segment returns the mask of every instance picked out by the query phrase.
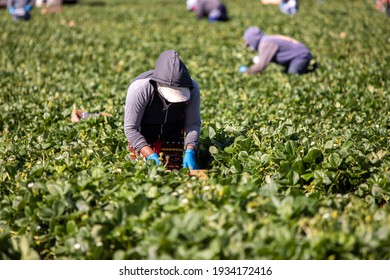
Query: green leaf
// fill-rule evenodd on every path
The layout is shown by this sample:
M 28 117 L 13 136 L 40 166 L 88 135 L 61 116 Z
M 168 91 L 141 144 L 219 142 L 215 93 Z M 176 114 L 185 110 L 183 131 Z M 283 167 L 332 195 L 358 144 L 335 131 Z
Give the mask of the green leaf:
M 34 165 L 30 172 L 30 175 L 39 178 L 37 177 L 41 177 L 44 171 L 44 167 L 42 165 L 38 164 L 37 164 L 35 165 Z
M 331 167 L 337 169 L 341 164 L 343 160 L 338 153 L 333 153 L 329 155 L 328 160 L 331 165 Z
M 312 177 L 313 179 L 313 173 L 305 173 L 307 174 L 302 174 L 301 177 L 303 179 L 306 181 L 309 181 Z
M 24 201 L 22 197 L 21 196 L 17 196 L 13 199 L 12 204 L 12 208 L 16 210 L 19 210 L 23 208 L 25 204 L 24 205 Z
M 210 138 L 214 138 L 216 134 L 215 130 L 210 126 L 208 129 L 208 135 Z
M 20 227 L 26 227 L 30 225 L 31 225 L 31 219 L 26 217 L 24 218 L 22 218 L 15 221 L 15 224 Z
M 324 149 L 327 150 L 333 149 L 333 140 L 330 140 L 326 142 L 324 146 Z
M 265 165 L 269 163 L 269 158 L 268 154 L 264 154 L 262 156 L 261 154 L 260 162 L 263 164 L 261 165 Z
M 47 207 L 42 207 L 44 208 L 39 208 L 37 212 L 37 216 L 42 220 L 47 221 L 51 220 L 55 215 L 55 213 L 52 209 Z
M 79 211 L 83 212 L 87 212 L 89 210 L 89 206 L 87 202 L 83 200 L 79 200 L 76 202 L 76 206 Z
M 282 174 L 287 174 L 291 169 L 289 162 L 285 162 L 287 161 L 283 162 L 282 162 L 279 167 L 278 172 L 280 172 Z
M 236 153 L 235 149 L 231 147 L 225 147 L 224 150 L 226 153 L 232 154 Z
M 55 166 L 56 171 L 60 174 L 63 173 L 63 172 L 66 168 L 68 166 L 64 165 L 60 165 L 62 166 Z
M 232 162 L 237 171 L 241 171 L 242 170 L 242 166 L 241 165 L 236 159 L 232 159 Z
M 303 161 L 300 159 L 296 159 L 291 166 L 291 170 L 292 170 L 298 173 L 299 174 L 301 174 L 303 171 Z
M 75 221 L 71 220 L 68 220 L 66 224 L 66 231 L 68 235 L 72 236 L 76 234 L 78 230 Z
M 289 179 L 291 185 L 295 185 L 299 182 L 300 176 L 297 172 L 293 171 L 290 171 L 288 175 Z
M 256 146 L 260 148 L 262 147 L 261 141 L 260 140 L 256 134 L 254 133 L 253 132 L 252 136 L 254 140 Z
M 54 211 L 57 217 L 62 217 L 62 216 L 65 211 L 65 207 L 66 209 L 65 203 L 61 200 L 57 200 L 59 201 L 55 201 L 53 205 Z
M 164 211 L 169 212 L 175 211 L 181 208 L 181 206 L 176 204 L 166 204 L 168 205 L 164 205 L 163 208 Z
M 146 193 L 146 197 L 150 198 L 154 198 L 158 196 L 159 192 L 157 187 L 154 186 L 150 188 Z
M 285 149 L 286 153 L 291 155 L 295 154 L 296 150 L 296 145 L 294 141 L 288 140 L 290 141 L 287 141 L 285 145 Z
M 218 149 L 214 146 L 210 146 L 209 149 L 210 154 L 215 155 L 213 154 L 218 154 Z
M 322 159 L 322 152 L 317 148 L 311 148 L 308 153 L 303 159 L 304 162 L 315 163 Z
M 93 168 L 91 172 L 91 176 L 94 178 L 99 178 L 103 176 L 104 172 L 103 168 L 99 167 L 94 167 L 96 168 Z
M 19 246 L 21 253 L 21 260 L 39 260 L 40 258 L 38 254 L 34 249 L 30 248 L 30 243 L 27 237 L 25 236 L 20 237 Z
M 54 197 L 57 198 L 61 198 L 62 196 L 62 187 L 55 184 L 48 184 L 47 187 L 48 192 Z

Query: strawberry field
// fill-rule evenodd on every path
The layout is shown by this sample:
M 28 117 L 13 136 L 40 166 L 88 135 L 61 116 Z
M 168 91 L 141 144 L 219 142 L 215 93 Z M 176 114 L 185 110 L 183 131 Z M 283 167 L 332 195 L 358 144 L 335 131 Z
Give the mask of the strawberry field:
M 284 16 L 277 6 L 263 5 L 258 1 L 226 0 L 231 20 L 218 24 L 198 19 L 186 10 L 184 0 L 112 0 L 102 1 L 82 0 L 79 4 L 64 6 L 61 13 L 41 14 L 38 8 L 33 9 L 31 22 L 14 22 L 4 8 L 0 12 L 0 259 L 362 259 L 390 259 L 390 24 L 386 15 L 375 10 L 374 1 L 300 0 L 300 12 L 295 16 Z M 163 166 L 147 168 L 143 162 L 130 162 L 123 127 L 124 107 L 127 88 L 139 73 L 152 69 L 159 54 L 168 49 L 176 50 L 200 86 L 202 127 L 199 148 L 199 165 L 207 171 L 207 179 L 189 176 L 186 168 L 167 173 Z M 263 74 L 244 75 L 237 70 L 242 65 L 250 65 L 255 54 L 242 46 L 242 34 L 251 25 L 259 26 L 266 34 L 284 34 L 303 42 L 310 48 L 318 64 L 318 71 L 303 76 L 285 75 L 279 66 L 272 64 Z M 72 109 L 109 113 L 113 116 L 88 119 L 74 123 L 70 121 Z

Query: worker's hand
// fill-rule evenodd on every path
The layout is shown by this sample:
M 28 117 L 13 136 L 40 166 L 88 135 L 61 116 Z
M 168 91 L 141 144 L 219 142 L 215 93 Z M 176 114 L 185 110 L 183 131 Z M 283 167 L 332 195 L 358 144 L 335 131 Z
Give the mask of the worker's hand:
M 244 65 L 242 66 L 240 66 L 239 71 L 239 72 L 243 73 L 247 73 L 246 72 L 248 69 L 248 67 Z
M 147 160 L 151 160 L 155 162 L 155 165 L 160 165 L 161 163 L 159 159 L 159 156 L 155 153 L 152 154 L 147 157 Z
M 192 170 L 194 170 L 198 169 L 195 158 L 196 154 L 196 151 L 193 149 L 187 149 L 185 152 L 183 160 L 183 168 L 188 168 Z
M 27 6 L 26 4 L 24 8 L 26 12 L 30 12 L 32 8 L 31 5 L 27 4 Z
M 15 12 L 15 8 L 12 6 L 10 6 L 8 10 L 11 15 L 13 15 Z

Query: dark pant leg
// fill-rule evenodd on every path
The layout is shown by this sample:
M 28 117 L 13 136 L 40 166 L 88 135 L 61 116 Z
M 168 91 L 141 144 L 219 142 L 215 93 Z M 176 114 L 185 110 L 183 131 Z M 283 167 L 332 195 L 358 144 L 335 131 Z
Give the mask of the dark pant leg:
M 311 57 L 298 57 L 294 59 L 293 59 L 288 66 L 287 71 L 288 74 L 303 74 L 307 73 L 309 64 L 310 64 Z
M 224 21 L 228 20 L 227 14 L 227 10 L 225 6 L 224 5 L 220 5 L 220 6 L 214 9 L 209 13 L 208 17 L 209 21 Z
M 31 14 L 30 13 L 26 13 L 23 19 L 27 21 L 31 19 Z

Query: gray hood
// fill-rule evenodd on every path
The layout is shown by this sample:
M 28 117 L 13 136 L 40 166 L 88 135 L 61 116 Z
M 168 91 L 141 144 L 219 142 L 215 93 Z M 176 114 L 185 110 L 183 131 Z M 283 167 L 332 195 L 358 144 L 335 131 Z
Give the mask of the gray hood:
M 258 27 L 252 26 L 253 27 L 249 27 L 245 32 L 243 37 L 245 41 L 253 50 L 257 50 L 260 42 L 264 35 L 265 35 Z
M 161 83 L 169 86 L 182 87 L 187 87 L 191 89 L 193 88 L 192 80 L 188 70 L 182 61 L 181 61 L 177 52 L 173 50 L 168 50 L 161 53 L 157 61 L 156 62 L 154 72 L 149 81 Z

